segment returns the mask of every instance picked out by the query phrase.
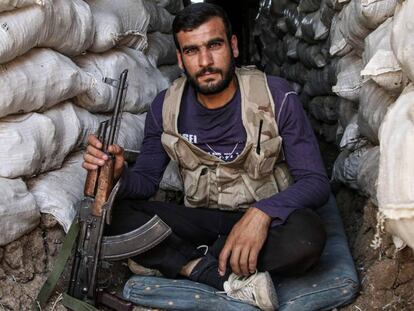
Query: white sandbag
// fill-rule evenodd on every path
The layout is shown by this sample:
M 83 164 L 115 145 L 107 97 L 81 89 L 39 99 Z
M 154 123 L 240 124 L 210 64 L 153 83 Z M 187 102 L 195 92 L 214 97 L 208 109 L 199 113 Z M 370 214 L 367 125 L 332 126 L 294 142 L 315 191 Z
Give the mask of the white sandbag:
M 37 46 L 42 47 L 50 47 L 66 55 L 74 56 L 80 54 L 88 48 L 92 43 L 94 32 L 94 24 L 89 6 L 83 0 L 74 0 L 70 1 L 62 0 L 56 0 L 52 2 L 49 0 L 45 0 L 45 6 L 39 6 L 36 5 L 0 14 L 0 22 L 3 31 L 0 34 L 0 63 L 4 63 L 11 60 Z
M 162 7 L 164 8 L 171 13 L 174 14 L 178 12 L 184 8 L 184 5 L 182 0 L 155 0 L 157 5 Z
M 395 103 L 389 110 L 384 120 L 380 130 L 380 163 L 378 183 L 378 196 L 379 210 L 388 218 L 397 220 L 404 218 L 414 218 L 414 164 L 413 160 L 414 148 L 414 107 L 413 103 L 414 93 L 414 87 L 411 83 L 403 92 Z
M 154 67 L 143 53 L 129 48 L 125 48 L 114 49 L 101 54 L 95 54 L 91 53 L 74 58 L 75 63 L 84 70 L 92 75 L 94 80 L 92 87 L 86 92 L 77 96 L 77 104 L 92 112 L 108 112 L 113 110 L 116 96 L 116 88 L 103 82 L 102 79 L 106 77 L 114 79 L 118 79 L 120 74 L 124 69 L 128 69 L 128 87 L 125 102 L 124 111 L 135 113 L 141 113 L 147 110 L 152 101 L 159 92 L 169 86 L 168 82 L 162 75 L 158 69 Z
M 92 78 L 83 71 L 67 57 L 50 49 L 40 48 L 36 48 L 6 64 L 1 67 L 5 70 L 0 70 L 0 95 L 0 117 L 17 113 L 25 113 L 33 111 L 44 110 L 86 91 L 91 86 Z
M 381 87 L 393 94 L 400 94 L 404 88 L 408 84 L 408 80 L 403 72 L 399 63 L 392 50 L 391 45 L 392 18 L 389 18 L 365 39 L 365 48 L 363 58 L 365 66 L 361 73 L 364 79 L 365 80 L 372 79 Z
M 83 197 L 84 185 L 86 177 L 86 170 L 82 168 L 83 157 L 80 151 L 69 156 L 60 169 L 48 172 L 38 176 L 28 181 L 28 185 L 31 193 L 33 194 L 42 213 L 50 213 L 55 217 L 67 232 L 77 212 L 77 205 Z M 136 115 L 125 113 L 123 117 L 117 143 L 125 148 L 137 150 L 141 148 L 144 132 L 145 114 L 141 115 Z M 90 115 L 90 119 L 96 116 Z
M 2 0 L 2 2 L 0 4 L 0 12 L 13 10 L 15 9 L 24 7 L 36 4 L 37 5 L 43 5 L 44 0 Z
M 332 20 L 330 31 L 330 47 L 329 52 L 331 56 L 343 56 L 350 52 L 352 50 L 352 46 L 348 43 L 345 37 L 342 33 L 339 27 L 339 24 L 343 22 L 342 21 L 344 17 L 344 11 L 341 11 L 339 14 L 334 16 Z
M 360 74 L 363 67 L 362 63 L 362 59 L 354 53 L 350 53 L 345 56 L 339 60 L 337 68 L 337 83 L 332 87 L 332 91 L 339 96 L 347 99 L 353 101 L 357 102 L 359 98 L 359 94 L 362 82 L 362 79 Z
M 29 180 L 27 183 L 30 192 L 34 197 L 42 213 L 52 214 L 62 226 L 66 233 L 76 215 L 78 206 L 77 205 L 83 197 L 84 187 L 87 171 L 82 167 L 83 157 L 82 152 L 78 152 L 69 156 L 62 167 L 58 170 L 47 172 Z
M 5 245 L 17 239 L 37 226 L 40 220 L 40 214 L 33 195 L 28 190 L 22 179 L 8 179 L 0 177 L 0 246 Z
M 341 152 L 335 161 L 332 173 L 332 178 L 337 181 L 341 182 L 351 188 L 358 190 L 359 188 L 357 181 L 358 172 L 360 171 L 361 164 L 364 156 L 367 151 L 373 147 L 368 146 L 364 146 L 352 152 L 345 149 Z
M 123 45 L 135 48 L 141 50 L 145 49 L 147 45 L 146 35 L 150 21 L 150 15 L 144 4 L 144 0 L 121 0 L 116 2 L 109 0 L 85 0 L 90 5 L 96 29 L 93 43 L 89 50 L 97 53 L 106 51 L 117 45 Z
M 338 26 L 349 44 L 355 49 L 362 52 L 364 47 L 363 42 L 364 38 L 374 29 L 377 27 L 389 17 L 394 15 L 394 12 L 398 2 L 397 0 L 354 0 L 343 9 L 343 17 Z
M 172 84 L 173 81 L 180 77 L 183 73 L 182 69 L 177 65 L 165 65 L 158 67 L 159 70 L 163 76 L 169 83 L 170 84 Z
M 378 206 L 377 195 L 377 186 L 379 167 L 380 148 L 378 146 L 368 150 L 361 158 L 361 163 L 357 177 L 357 183 L 359 187 L 360 192 L 370 198 L 376 206 Z
M 20 115 L 9 116 L 0 120 L 0 140 L 4 145 L 0 152 L 0 176 L 9 178 L 13 178 L 23 176 L 29 177 L 61 166 L 65 157 L 77 146 L 80 133 L 80 124 L 75 109 L 71 103 L 67 102 L 56 106 L 42 114 L 36 113 L 31 113 Z
M 363 84 L 361 88 L 359 109 L 358 116 L 358 123 L 361 134 L 369 139 L 373 143 L 377 145 L 379 143 L 378 136 L 378 132 L 382 122 L 387 112 L 389 106 L 395 102 L 395 98 L 390 95 L 384 90 L 379 87 L 373 81 L 368 81 Z
M 413 33 L 414 25 L 413 13 L 414 11 L 414 0 L 407 0 L 403 2 L 401 7 L 396 15 L 395 14 L 393 25 L 391 40 L 392 44 L 392 49 L 398 61 L 401 65 L 402 69 L 412 82 L 414 79 L 414 31 Z
M 148 47 L 145 52 L 151 64 L 155 67 L 162 65 L 172 65 L 177 63 L 176 49 L 172 34 L 164 34 L 159 32 L 155 32 L 148 35 Z

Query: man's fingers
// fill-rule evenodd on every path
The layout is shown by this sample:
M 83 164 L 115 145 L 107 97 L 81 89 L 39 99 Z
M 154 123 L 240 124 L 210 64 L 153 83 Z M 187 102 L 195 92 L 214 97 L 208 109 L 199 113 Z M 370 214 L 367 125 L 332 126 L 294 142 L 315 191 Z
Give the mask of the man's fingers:
M 86 149 L 86 154 L 103 160 L 107 160 L 109 156 L 100 150 L 96 148 L 91 145 L 88 145 Z
M 249 273 L 251 274 L 255 272 L 257 268 L 257 263 L 259 252 L 259 250 L 254 248 L 250 250 L 248 261 L 248 265 Z
M 102 143 L 99 140 L 95 135 L 92 134 L 88 136 L 88 144 L 93 146 L 99 149 L 103 148 L 102 147 Z
M 241 271 L 241 272 L 244 276 L 248 276 L 250 275 L 249 262 L 249 258 L 250 250 L 248 247 L 244 247 L 240 253 L 239 264 Z
M 120 155 L 123 154 L 123 148 L 118 145 L 112 145 L 108 147 L 108 151 L 112 154 L 116 156 L 116 155 Z
M 87 170 L 94 170 L 98 169 L 98 165 L 91 164 L 86 162 L 83 162 L 82 165 L 82 167 L 86 169 Z
M 94 156 L 88 153 L 85 153 L 83 156 L 84 160 L 84 164 L 88 165 L 103 166 L 105 164 L 105 160 L 102 159 Z
M 231 252 L 231 244 L 227 241 L 221 252 L 219 256 L 219 274 L 222 276 L 224 276 L 226 271 L 227 262 Z
M 233 247 L 231 254 L 230 261 L 230 265 L 232 269 L 232 273 L 233 272 L 238 275 L 241 275 L 242 273 L 240 267 L 240 260 L 241 248 L 239 247 Z

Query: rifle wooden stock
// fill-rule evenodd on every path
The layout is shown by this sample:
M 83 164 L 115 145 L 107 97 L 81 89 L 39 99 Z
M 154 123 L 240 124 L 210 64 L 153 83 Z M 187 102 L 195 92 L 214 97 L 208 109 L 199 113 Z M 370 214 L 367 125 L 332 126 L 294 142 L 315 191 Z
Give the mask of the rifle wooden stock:
M 95 194 L 95 199 L 93 204 L 91 213 L 95 216 L 100 217 L 102 216 L 102 207 L 107 201 L 112 190 L 113 186 L 114 161 L 114 160 L 111 156 L 99 170 L 99 174 L 97 184 L 97 188 Z
M 99 168 L 95 170 L 88 170 L 87 175 L 85 182 L 84 189 L 84 195 L 88 197 L 94 197 L 95 195 L 95 191 L 97 183 L 98 178 Z

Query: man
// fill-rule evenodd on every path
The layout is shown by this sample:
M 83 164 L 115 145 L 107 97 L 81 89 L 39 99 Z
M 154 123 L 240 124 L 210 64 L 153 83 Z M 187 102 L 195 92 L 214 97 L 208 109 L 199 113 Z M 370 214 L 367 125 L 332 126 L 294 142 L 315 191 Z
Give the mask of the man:
M 228 19 L 222 8 L 209 4 L 201 3 L 188 6 L 176 16 L 173 26 L 178 62 L 186 75 L 156 97 L 147 116 L 144 139 L 140 155 L 132 169 L 125 169 L 122 147 L 113 146 L 108 150 L 116 156 L 115 177 L 122 179 L 110 234 L 125 233 L 143 224 L 156 214 L 172 228 L 173 234 L 157 246 L 133 259 L 141 265 L 159 270 L 167 277 L 174 278 L 181 275 L 225 291 L 227 295 L 257 306 L 265 311 L 278 308 L 275 290 L 269 274 L 285 276 L 303 273 L 317 262 L 325 243 L 325 233 L 322 223 L 313 209 L 323 204 L 329 196 L 329 185 L 321 159 L 317 143 L 297 96 L 283 79 L 266 76 L 258 70 L 235 67 L 234 58 L 238 56 L 237 38 L 232 33 Z M 163 202 L 144 201 L 154 194 L 170 159 L 177 160 L 184 183 L 185 207 Z M 99 150 L 102 144 L 92 135 L 84 159 L 84 168 L 92 170 L 103 164 L 108 157 Z

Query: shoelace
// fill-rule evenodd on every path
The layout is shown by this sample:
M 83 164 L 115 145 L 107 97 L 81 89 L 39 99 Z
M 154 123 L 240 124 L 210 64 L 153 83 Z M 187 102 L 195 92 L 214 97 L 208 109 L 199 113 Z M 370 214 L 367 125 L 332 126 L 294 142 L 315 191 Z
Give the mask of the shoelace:
M 232 278 L 229 283 L 230 287 L 230 291 L 227 294 L 231 297 L 244 301 L 250 304 L 252 304 L 252 300 L 257 303 L 254 293 L 254 287 L 252 282 L 255 278 L 257 273 L 257 270 L 254 274 L 247 278 L 238 276 L 236 275 L 231 275 L 229 279 Z
M 208 253 L 209 247 L 208 245 L 201 245 L 199 246 L 195 249 L 200 249 L 204 248 L 204 255 L 206 255 Z

